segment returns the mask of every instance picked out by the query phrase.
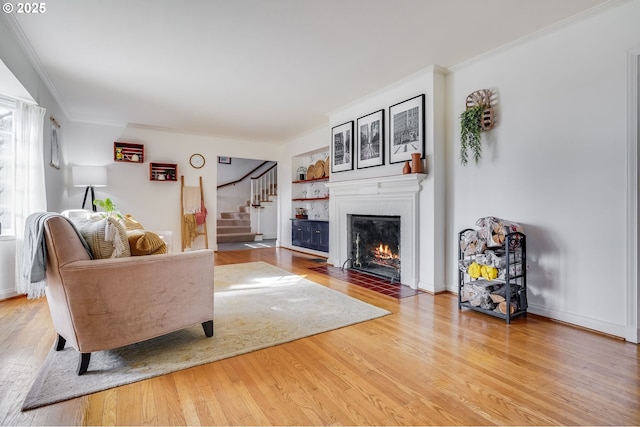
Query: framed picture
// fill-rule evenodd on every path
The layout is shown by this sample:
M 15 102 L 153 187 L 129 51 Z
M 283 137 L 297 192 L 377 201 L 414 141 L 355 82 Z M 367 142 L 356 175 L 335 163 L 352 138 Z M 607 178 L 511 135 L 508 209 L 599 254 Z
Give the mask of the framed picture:
M 58 134 L 58 130 L 60 126 L 55 119 L 51 116 L 50 118 L 51 122 L 51 147 L 50 166 L 60 170 L 60 148 Z
M 354 122 L 350 120 L 349 122 L 333 127 L 331 137 L 331 167 L 332 172 L 338 172 L 352 170 L 353 168 L 353 130 Z
M 231 157 L 218 156 L 218 163 L 225 164 L 231 164 Z
M 396 163 L 411 160 L 411 154 L 419 152 L 423 159 L 425 155 L 425 116 L 424 112 L 425 100 L 425 95 L 423 94 L 415 97 L 389 107 L 390 138 L 389 147 L 389 157 L 390 163 Z
M 357 164 L 358 169 L 382 165 L 384 164 L 384 110 L 380 110 L 357 119 L 357 140 L 356 144 Z

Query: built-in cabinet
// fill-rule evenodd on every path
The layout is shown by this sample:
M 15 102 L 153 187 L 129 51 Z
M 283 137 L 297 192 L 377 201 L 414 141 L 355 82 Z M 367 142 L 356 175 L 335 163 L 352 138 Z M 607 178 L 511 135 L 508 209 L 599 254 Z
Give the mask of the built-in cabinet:
M 325 185 L 329 180 L 328 171 L 325 167 L 328 161 L 329 150 L 319 150 L 317 151 L 294 157 L 293 162 L 295 174 L 292 180 L 292 211 L 291 215 L 292 227 L 292 245 L 297 247 L 310 249 L 323 252 L 329 252 L 329 188 Z
M 292 244 L 296 246 L 316 250 L 323 252 L 328 252 L 329 248 L 329 221 L 322 221 L 298 219 L 292 219 Z

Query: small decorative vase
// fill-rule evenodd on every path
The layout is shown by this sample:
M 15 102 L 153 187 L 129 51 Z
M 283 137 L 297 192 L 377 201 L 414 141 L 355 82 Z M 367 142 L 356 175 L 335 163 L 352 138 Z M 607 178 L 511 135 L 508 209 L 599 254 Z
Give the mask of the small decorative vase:
M 402 172 L 404 173 L 402 174 L 410 174 L 411 172 L 411 166 L 408 160 L 407 162 L 405 162 Z
M 422 163 L 421 154 L 419 153 L 415 153 L 411 154 L 412 159 L 411 164 L 411 171 L 414 173 L 421 173 L 423 172 L 422 167 Z

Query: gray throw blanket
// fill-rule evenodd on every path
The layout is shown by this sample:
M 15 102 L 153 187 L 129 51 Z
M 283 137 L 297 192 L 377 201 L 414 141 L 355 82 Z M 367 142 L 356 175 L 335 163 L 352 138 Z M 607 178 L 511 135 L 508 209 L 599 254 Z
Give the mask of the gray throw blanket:
M 85 240 L 72 222 L 67 218 L 57 213 L 47 212 L 29 214 L 25 222 L 24 240 L 22 254 L 22 264 L 20 274 L 21 282 L 26 285 L 26 291 L 28 299 L 39 298 L 45 295 L 46 279 L 46 243 L 44 237 L 44 225 L 47 219 L 56 216 L 64 218 L 70 223 L 87 251 L 90 257 L 93 258 L 89 247 Z

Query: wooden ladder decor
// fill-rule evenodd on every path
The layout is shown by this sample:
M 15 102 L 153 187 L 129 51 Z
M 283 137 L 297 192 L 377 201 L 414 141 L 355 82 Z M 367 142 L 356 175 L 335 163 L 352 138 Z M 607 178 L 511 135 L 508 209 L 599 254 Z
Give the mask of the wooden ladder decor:
M 205 249 L 208 249 L 208 236 L 206 216 L 207 214 L 204 201 L 204 197 L 202 175 L 199 178 L 200 209 L 204 211 L 199 214 L 204 215 L 204 221 L 201 226 L 197 226 L 196 224 L 194 215 L 190 213 L 185 213 L 184 205 L 185 201 L 185 188 L 189 188 L 184 186 L 184 176 L 181 174 L 181 198 L 180 202 L 181 216 L 181 232 L 182 252 L 184 252 L 185 248 L 191 246 L 191 242 L 198 236 L 204 236 Z

